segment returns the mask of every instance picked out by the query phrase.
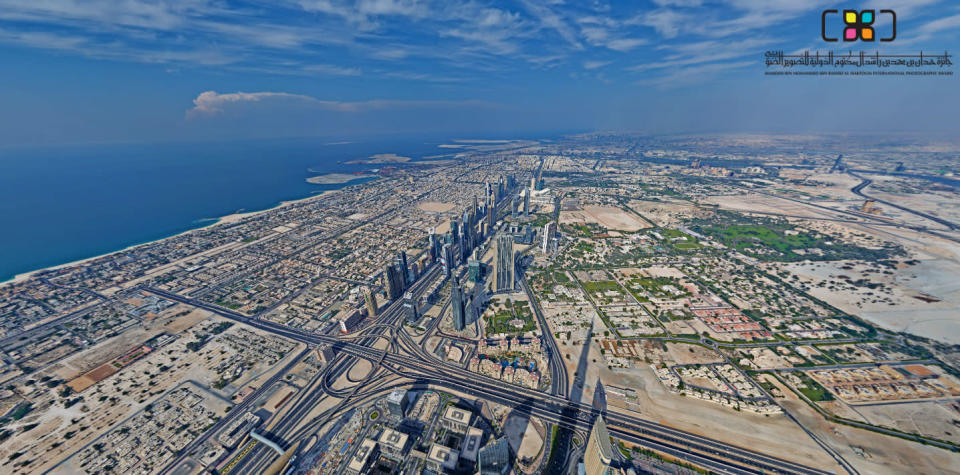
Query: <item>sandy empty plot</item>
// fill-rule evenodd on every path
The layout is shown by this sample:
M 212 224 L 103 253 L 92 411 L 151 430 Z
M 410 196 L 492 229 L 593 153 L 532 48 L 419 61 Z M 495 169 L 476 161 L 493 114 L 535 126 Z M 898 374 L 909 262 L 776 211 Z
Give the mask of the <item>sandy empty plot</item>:
M 570 224 L 593 223 L 604 227 L 610 230 L 635 231 L 651 226 L 650 224 L 638 217 L 634 216 L 619 208 L 611 206 L 604 206 L 590 205 L 584 207 L 583 211 L 561 211 L 559 219 L 562 224 Z
M 682 219 L 686 219 L 697 216 L 705 217 L 711 215 L 712 211 L 700 209 L 688 202 L 674 201 L 651 201 L 633 200 L 628 203 L 629 207 L 660 226 L 668 227 L 677 225 Z
M 583 209 L 583 211 L 561 211 L 559 218 L 560 224 L 597 224 L 609 230 L 634 231 L 650 226 L 646 222 L 630 216 L 624 213 L 622 216 L 614 213 L 597 211 L 595 215 Z
M 80 392 L 117 372 L 117 368 L 110 363 L 108 363 L 98 367 L 92 371 L 69 382 L 67 384 L 73 391 Z
M 421 202 L 418 204 L 418 208 L 426 212 L 430 212 L 441 213 L 449 211 L 453 209 L 455 205 L 450 203 L 436 202 L 431 202 Z
M 588 214 L 598 223 L 609 229 L 628 231 L 635 231 L 651 226 L 650 224 L 638 217 L 627 212 L 620 208 L 612 206 L 605 206 L 589 205 L 584 207 L 584 211 Z
M 706 364 L 723 362 L 722 357 L 712 350 L 696 345 L 680 343 L 666 343 L 667 347 L 670 354 L 678 364 Z

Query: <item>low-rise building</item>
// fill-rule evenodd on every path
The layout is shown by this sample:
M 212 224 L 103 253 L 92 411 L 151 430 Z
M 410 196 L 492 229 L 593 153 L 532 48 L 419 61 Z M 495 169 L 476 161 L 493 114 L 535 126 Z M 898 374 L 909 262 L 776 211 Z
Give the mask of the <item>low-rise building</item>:
M 474 427 L 469 427 L 460 447 L 460 457 L 471 462 L 476 462 L 483 435 L 483 431 L 481 429 Z
M 381 434 L 378 441 L 380 449 L 384 455 L 399 461 L 407 454 L 405 450 L 409 437 L 408 435 L 386 427 Z
M 459 455 L 458 451 L 442 445 L 436 444 L 432 444 L 429 449 L 425 463 L 427 468 L 432 471 L 438 473 L 442 473 L 455 470 L 459 459 Z
M 472 413 L 468 410 L 455 406 L 450 406 L 445 411 L 440 421 L 442 427 L 446 428 L 447 430 L 461 434 L 465 433 L 471 421 Z
M 346 473 L 358 475 L 364 473 L 370 465 L 377 457 L 377 443 L 371 439 L 364 439 L 357 451 L 350 460 L 346 468 Z

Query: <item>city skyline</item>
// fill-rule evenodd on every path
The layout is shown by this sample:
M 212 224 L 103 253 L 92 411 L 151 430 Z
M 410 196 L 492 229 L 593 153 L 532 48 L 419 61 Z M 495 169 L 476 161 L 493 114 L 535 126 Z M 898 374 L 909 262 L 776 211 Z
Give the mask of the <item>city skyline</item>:
M 946 0 L 395 0 L 0 0 L 0 212 L 6 231 L 0 235 L 0 473 L 14 475 L 133 474 L 541 475 L 848 474 L 956 473 L 960 465 L 960 141 L 956 128 L 957 81 L 952 47 L 960 43 L 960 4 Z

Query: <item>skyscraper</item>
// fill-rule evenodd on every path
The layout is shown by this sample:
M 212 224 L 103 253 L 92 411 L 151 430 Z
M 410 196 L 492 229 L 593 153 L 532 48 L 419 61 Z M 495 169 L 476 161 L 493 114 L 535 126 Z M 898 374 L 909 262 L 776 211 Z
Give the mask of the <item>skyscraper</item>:
M 482 280 L 483 276 L 483 270 L 482 263 L 478 260 L 474 258 L 468 261 L 468 272 L 469 280 L 474 283 L 478 283 Z
M 395 389 L 386 398 L 387 407 L 390 414 L 401 419 L 406 415 L 406 411 L 409 401 L 406 389 Z
M 461 235 L 461 230 L 460 223 L 459 219 L 453 219 L 450 223 L 450 233 L 453 239 L 454 244 L 458 243 Z
M 412 292 L 408 292 L 404 295 L 404 299 L 403 306 L 405 315 L 408 322 L 414 323 L 419 320 L 420 316 L 418 307 L 416 299 Z
M 400 270 L 403 280 L 404 288 L 411 282 L 406 252 L 402 250 L 398 252 L 396 263 Z
M 514 258 L 513 239 L 510 235 L 501 234 L 496 237 L 495 245 L 494 274 L 493 289 L 495 292 L 500 291 L 512 291 L 514 287 Z
M 516 196 L 512 198 L 511 203 L 511 218 L 515 219 L 516 218 L 518 214 L 519 202 L 519 197 L 516 197 Z
M 388 299 L 393 300 L 401 297 L 404 290 L 404 284 L 402 276 L 396 265 L 387 264 L 384 269 L 384 284 L 387 290 Z
M 606 393 L 601 381 L 600 382 L 599 377 L 595 386 L 593 398 L 592 403 L 592 407 L 598 411 L 601 415 L 606 413 L 607 409 L 607 402 Z
M 378 307 L 375 296 L 371 290 L 368 287 L 364 292 L 365 302 L 369 317 L 375 317 L 378 313 Z
M 529 216 L 530 212 L 530 204 L 531 194 L 529 190 L 528 190 L 524 193 L 523 206 L 523 215 L 525 216 Z
M 543 232 L 543 237 L 542 250 L 545 255 L 551 251 L 551 241 L 556 234 L 557 229 L 557 225 L 555 221 L 550 221 L 544 225 Z
M 445 275 L 450 276 L 453 270 L 455 264 L 454 262 L 453 249 L 451 244 L 444 244 L 441 249 L 441 259 L 443 266 Z
M 504 437 L 488 444 L 479 450 L 478 459 L 478 470 L 481 475 L 503 475 L 510 469 L 510 451 L 508 439 Z
M 451 278 L 451 297 L 450 304 L 453 317 L 454 326 L 458 331 L 462 331 L 466 326 L 466 315 L 462 290 L 460 288 L 456 278 Z
M 487 208 L 487 214 L 486 218 L 487 222 L 487 232 L 493 232 L 495 224 L 496 218 L 496 207 L 494 202 L 492 199 L 488 201 Z
M 439 242 L 435 233 L 435 228 L 430 228 L 429 233 L 429 247 L 428 251 L 431 258 L 436 259 L 438 258 L 439 250 Z
M 603 416 L 598 416 L 595 421 L 585 448 L 584 459 L 585 473 L 588 475 L 607 475 L 612 459 L 612 450 L 609 433 L 606 427 Z

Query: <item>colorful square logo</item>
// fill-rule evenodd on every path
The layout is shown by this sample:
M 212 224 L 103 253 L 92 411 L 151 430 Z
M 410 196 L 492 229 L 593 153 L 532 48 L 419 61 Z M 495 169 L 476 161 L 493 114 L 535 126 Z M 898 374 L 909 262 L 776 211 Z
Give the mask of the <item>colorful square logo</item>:
M 853 9 L 844 9 L 840 17 L 843 22 L 842 38 L 844 42 L 861 41 L 873 42 L 877 39 L 877 33 L 874 27 L 877 11 L 872 9 L 857 10 Z M 838 36 L 828 35 L 827 26 L 829 15 L 836 15 L 840 12 L 835 9 L 822 11 L 821 20 L 821 35 L 824 41 L 832 42 L 839 41 Z M 878 12 L 891 16 L 889 36 L 879 38 L 879 41 L 886 42 L 892 41 L 896 38 L 897 24 L 896 12 L 885 9 Z
M 863 41 L 874 41 L 874 31 L 872 26 L 875 16 L 875 10 L 863 10 L 859 12 L 855 10 L 844 10 L 843 16 L 845 25 L 844 34 L 844 41 L 855 41 L 859 39 Z

